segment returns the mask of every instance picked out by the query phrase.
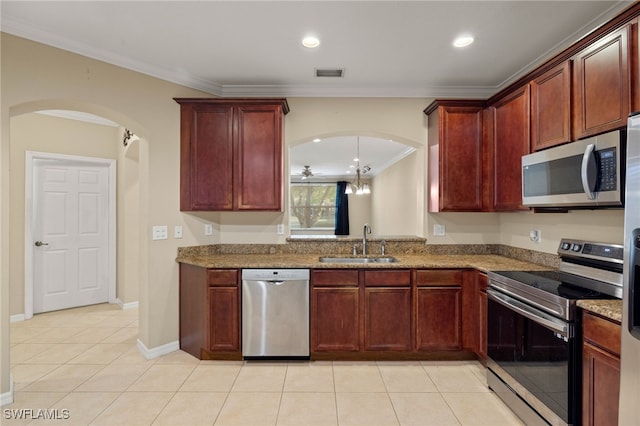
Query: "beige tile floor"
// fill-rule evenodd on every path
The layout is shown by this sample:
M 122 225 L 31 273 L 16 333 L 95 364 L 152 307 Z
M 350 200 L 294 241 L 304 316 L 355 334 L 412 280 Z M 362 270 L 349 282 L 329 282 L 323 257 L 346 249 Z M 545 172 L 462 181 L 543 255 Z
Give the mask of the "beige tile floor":
M 484 368 L 477 362 L 243 362 L 200 361 L 181 350 L 153 360 L 143 359 L 136 347 L 138 310 L 120 310 L 117 306 L 104 304 L 37 315 L 30 320 L 11 324 L 11 355 L 15 403 L 2 407 L 0 424 L 67 425 L 348 425 L 516 425 L 522 424 L 484 384 Z M 57 419 L 34 418 L 45 414 L 69 418 Z M 28 419 L 14 418 L 20 413 Z

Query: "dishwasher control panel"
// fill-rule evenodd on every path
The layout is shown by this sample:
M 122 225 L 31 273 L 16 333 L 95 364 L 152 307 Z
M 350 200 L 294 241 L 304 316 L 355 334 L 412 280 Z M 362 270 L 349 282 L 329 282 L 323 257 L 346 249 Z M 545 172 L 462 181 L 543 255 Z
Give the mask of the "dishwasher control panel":
M 310 275 L 310 274 L 308 269 L 242 269 L 242 280 L 284 280 L 288 281 L 293 280 L 308 280 Z

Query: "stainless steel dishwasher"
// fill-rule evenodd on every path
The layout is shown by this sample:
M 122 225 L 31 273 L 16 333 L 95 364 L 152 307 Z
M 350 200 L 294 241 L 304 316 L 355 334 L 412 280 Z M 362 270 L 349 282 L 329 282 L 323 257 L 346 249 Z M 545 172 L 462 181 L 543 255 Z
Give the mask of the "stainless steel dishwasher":
M 244 359 L 271 358 L 309 358 L 309 269 L 242 269 L 242 351 Z

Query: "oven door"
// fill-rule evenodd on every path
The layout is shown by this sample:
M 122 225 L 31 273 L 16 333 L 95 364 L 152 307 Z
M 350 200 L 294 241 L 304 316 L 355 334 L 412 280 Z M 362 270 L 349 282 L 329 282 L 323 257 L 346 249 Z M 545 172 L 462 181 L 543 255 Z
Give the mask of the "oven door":
M 489 288 L 488 292 L 488 367 L 491 373 L 500 378 L 518 398 L 523 400 L 550 424 L 578 424 L 580 408 L 580 356 L 577 351 L 579 339 L 574 335 L 576 329 L 575 325 L 551 316 L 503 293 Z

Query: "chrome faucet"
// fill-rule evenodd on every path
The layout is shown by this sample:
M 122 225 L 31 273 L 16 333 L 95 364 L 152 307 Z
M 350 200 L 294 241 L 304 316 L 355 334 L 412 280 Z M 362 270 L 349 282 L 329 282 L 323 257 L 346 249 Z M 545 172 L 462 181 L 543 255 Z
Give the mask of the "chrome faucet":
M 367 249 L 366 251 L 367 241 L 367 233 L 371 235 L 371 229 L 369 225 L 365 224 L 363 228 L 363 232 L 362 249 L 362 255 L 365 256 L 367 255 Z
M 387 241 L 383 240 L 381 242 L 381 255 L 384 256 L 386 255 L 386 242 Z

